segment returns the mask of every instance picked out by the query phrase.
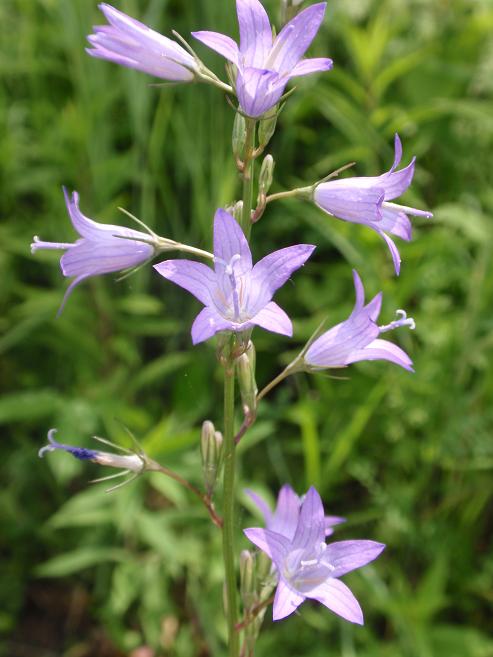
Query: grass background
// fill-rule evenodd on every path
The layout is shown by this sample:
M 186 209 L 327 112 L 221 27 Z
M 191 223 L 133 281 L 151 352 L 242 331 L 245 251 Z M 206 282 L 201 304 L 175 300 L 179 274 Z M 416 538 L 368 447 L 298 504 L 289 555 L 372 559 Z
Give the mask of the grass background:
M 217 90 L 196 86 L 155 88 L 147 76 L 92 59 L 84 53 L 85 37 L 102 18 L 90 0 L 3 0 L 0 6 L 1 42 L 0 131 L 0 373 L 1 473 L 0 506 L 0 652 L 7 657 L 217 656 L 222 654 L 220 539 L 195 501 L 171 482 L 154 477 L 142 478 L 112 496 L 86 482 L 101 472 L 61 454 L 37 460 L 48 428 L 56 425 L 65 441 L 89 446 L 92 433 L 126 444 L 122 422 L 133 430 L 151 456 L 199 483 L 198 428 L 205 417 L 221 424 L 220 378 L 212 343 L 191 349 L 189 329 L 199 304 L 146 269 L 119 284 L 110 276 L 88 281 L 75 291 L 60 319 L 54 318 L 65 288 L 55 253 L 28 253 L 33 233 L 54 241 L 73 240 L 61 193 L 62 184 L 80 191 L 82 211 L 99 220 L 125 223 L 116 207 L 124 206 L 162 234 L 208 249 L 214 209 L 234 200 L 240 192 L 229 148 L 233 113 Z M 329 219 L 314 207 L 298 202 L 272 204 L 254 231 L 254 258 L 301 240 L 319 245 L 311 262 L 275 297 L 294 319 L 295 339 L 289 340 L 256 330 L 259 386 L 269 381 L 326 315 L 333 324 L 347 316 L 353 302 L 350 266 L 358 268 L 369 295 L 384 290 L 383 323 L 391 320 L 395 308 L 405 308 L 416 319 L 417 330 L 392 335 L 415 359 L 415 376 L 385 363 L 363 363 L 348 370 L 349 380 L 297 375 L 273 393 L 241 449 L 240 484 L 272 496 L 286 480 L 300 493 L 315 483 L 331 513 L 349 517 L 338 538 L 372 538 L 389 544 L 378 563 L 346 578 L 365 609 L 366 627 L 357 629 L 307 602 L 299 615 L 274 625 L 267 619 L 257 653 L 354 657 L 488 657 L 492 655 L 493 556 L 491 535 L 493 520 L 492 285 L 493 8 L 489 0 L 347 0 L 330 2 L 324 25 L 310 53 L 334 57 L 335 70 L 300 81 L 284 112 L 269 150 L 277 162 L 274 191 L 308 183 L 355 159 L 357 175 L 374 175 L 390 167 L 394 132 L 400 132 L 406 161 L 418 155 L 415 183 L 402 202 L 434 210 L 433 221 L 415 220 L 414 242 L 401 246 L 403 273 L 396 280 L 384 243 L 369 230 Z M 232 2 L 121 0 L 116 6 L 163 32 L 211 29 L 237 35 Z M 242 493 L 238 529 L 258 523 Z M 198 44 L 197 51 L 220 74 L 223 61 Z M 273 17 L 279 8 L 272 0 L 265 4 Z

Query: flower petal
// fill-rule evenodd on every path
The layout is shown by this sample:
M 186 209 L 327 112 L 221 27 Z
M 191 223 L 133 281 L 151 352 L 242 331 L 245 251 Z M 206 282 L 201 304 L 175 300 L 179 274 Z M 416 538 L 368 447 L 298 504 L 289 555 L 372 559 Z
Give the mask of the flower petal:
M 214 243 L 215 271 L 217 275 L 221 276 L 225 274 L 226 267 L 231 264 L 236 275 L 240 276 L 252 270 L 252 258 L 249 245 L 241 228 L 233 216 L 223 209 L 218 209 L 215 214 L 214 221 Z
M 377 184 L 385 188 L 385 200 L 391 200 L 399 196 L 405 192 L 411 184 L 414 174 L 415 162 L 416 158 L 413 158 L 409 165 L 398 171 L 391 171 L 378 177 L 377 180 Z
M 365 178 L 349 178 L 319 184 L 315 189 L 314 198 L 316 204 L 328 213 L 346 221 L 363 224 L 371 224 L 381 220 L 381 207 L 385 193 L 383 186 L 376 186 L 368 185 Z
M 396 364 L 409 371 L 414 372 L 412 360 L 409 357 L 400 347 L 386 340 L 379 339 L 375 339 L 364 348 L 351 352 L 348 358 L 348 364 L 365 360 L 387 360 Z
M 251 499 L 259 510 L 264 520 L 266 527 L 270 529 L 276 531 L 270 526 L 272 521 L 273 515 L 271 510 L 265 500 L 250 489 L 245 489 L 244 491 L 247 496 Z
M 258 290 L 258 295 L 254 302 L 258 308 L 264 306 L 272 297 L 278 288 L 280 288 L 288 280 L 292 273 L 304 265 L 313 252 L 316 247 L 308 244 L 300 244 L 275 251 L 266 256 L 256 263 L 252 271 L 252 280 L 254 288 Z
M 230 61 L 237 66 L 239 66 L 239 52 L 238 47 L 235 41 L 226 35 L 220 33 L 209 31 L 197 31 L 191 33 L 194 38 L 198 40 Z
M 305 596 L 299 594 L 292 589 L 280 578 L 277 588 L 274 600 L 273 609 L 273 620 L 276 621 L 283 619 L 292 614 L 305 599 Z
M 219 315 L 214 308 L 206 307 L 198 314 L 193 323 L 191 331 L 192 341 L 194 345 L 198 344 L 210 338 L 216 333 L 223 330 L 231 330 L 231 323 Z
M 380 292 L 365 306 L 365 310 L 369 315 L 370 319 L 374 322 L 376 322 L 380 313 L 381 309 L 382 301 L 382 293 Z
M 391 254 L 393 262 L 396 275 L 399 275 L 400 271 L 401 258 L 397 247 L 394 242 L 387 234 L 380 230 L 375 229 L 377 233 L 381 235 L 386 242 Z
M 391 204 L 387 205 L 384 201 L 382 205 L 382 219 L 378 226 L 382 231 L 390 233 L 397 236 L 406 241 L 410 241 L 412 237 L 412 228 L 411 223 L 405 212 L 400 209 L 398 205 Z
M 306 597 L 312 598 L 323 604 L 332 611 L 346 620 L 356 624 L 363 625 L 363 614 L 360 605 L 350 590 L 344 583 L 337 579 L 329 579 L 311 591 Z
M 274 41 L 272 49 L 266 64 L 266 68 L 270 68 L 277 71 L 281 74 L 290 74 L 296 65 L 303 56 L 317 33 L 324 17 L 326 7 L 326 3 L 324 2 L 310 6 L 298 14 L 290 21 L 285 25 Z
M 325 537 L 329 536 L 333 534 L 333 527 L 339 524 L 346 522 L 346 518 L 334 516 L 325 516 L 324 521 L 325 519 Z
M 310 547 L 314 545 L 318 545 L 325 540 L 325 525 L 323 505 L 319 494 L 312 485 L 308 491 L 302 503 L 295 534 L 292 543 L 292 549 L 298 549 Z
M 63 275 L 69 277 L 82 275 L 90 276 L 125 270 L 134 267 L 151 258 L 154 252 L 153 246 L 141 242 L 122 239 L 116 237 L 111 240 L 107 240 L 97 242 L 81 239 L 67 249 L 60 259 L 60 264 Z
M 271 301 L 251 319 L 252 324 L 255 324 L 269 331 L 281 334 L 286 336 L 291 337 L 293 332 L 292 323 L 287 314 L 276 303 Z
M 385 548 L 385 545 L 371 540 L 349 540 L 347 541 L 340 541 L 328 544 L 326 549 L 323 554 L 322 561 L 331 568 L 331 577 L 338 578 L 351 571 L 364 566 L 378 557 Z
M 284 89 L 288 81 L 288 77 L 281 77 L 275 72 L 266 69 L 247 67 L 249 68 L 239 69 L 236 84 L 236 90 L 240 106 L 244 113 L 250 117 L 257 118 L 261 116 L 278 103 L 284 91 Z
M 317 72 L 329 70 L 333 68 L 333 61 L 328 58 L 312 58 L 308 59 L 305 59 L 299 62 L 292 70 L 289 77 L 304 76 Z
M 290 549 L 291 544 L 289 539 L 281 535 L 266 529 L 258 528 L 249 528 L 243 530 L 248 539 L 261 550 L 266 553 L 273 562 L 279 567 L 282 563 L 283 559 Z
M 236 4 L 240 35 L 240 50 L 242 57 L 244 66 L 251 67 L 263 68 L 265 61 L 272 46 L 272 32 L 270 22 L 266 12 L 261 3 L 257 0 L 237 0 Z
M 275 511 L 272 519 L 268 526 L 270 530 L 282 535 L 291 540 L 295 535 L 300 511 L 301 501 L 299 497 L 289 485 L 285 484 L 280 490 L 278 497 Z
M 212 305 L 213 301 L 213 294 L 216 287 L 216 277 L 214 271 L 204 264 L 185 259 L 177 259 L 173 260 L 167 260 L 153 266 L 159 274 L 183 288 L 192 294 L 205 305 Z

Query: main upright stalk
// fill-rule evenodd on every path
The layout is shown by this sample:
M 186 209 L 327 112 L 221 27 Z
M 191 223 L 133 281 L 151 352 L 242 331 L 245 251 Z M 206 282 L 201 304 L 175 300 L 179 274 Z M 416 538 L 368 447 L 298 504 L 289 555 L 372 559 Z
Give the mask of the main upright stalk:
M 235 453 L 234 430 L 234 393 L 235 385 L 234 362 L 229 358 L 224 370 L 224 464 L 223 487 L 223 553 L 225 569 L 226 603 L 226 612 L 228 631 L 229 657 L 239 657 L 239 635 L 235 627 L 237 623 L 237 588 L 235 564 L 234 523 L 235 491 Z

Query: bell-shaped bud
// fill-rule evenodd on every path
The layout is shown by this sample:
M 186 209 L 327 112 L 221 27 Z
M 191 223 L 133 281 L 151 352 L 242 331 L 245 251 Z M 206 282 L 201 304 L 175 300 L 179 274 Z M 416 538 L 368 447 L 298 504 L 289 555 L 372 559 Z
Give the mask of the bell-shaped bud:
M 259 176 L 259 201 L 266 196 L 269 191 L 273 181 L 273 174 L 275 163 L 272 155 L 268 154 L 263 160 Z
M 258 135 L 259 149 L 264 150 L 275 132 L 278 116 L 278 106 L 276 105 L 264 115 L 259 122 L 258 131 Z
M 247 133 L 246 128 L 246 122 L 244 117 L 240 113 L 236 113 L 233 126 L 232 137 L 232 148 L 234 157 L 237 162 L 241 162 L 243 160 Z
M 243 550 L 240 555 L 240 591 L 243 604 L 245 610 L 251 609 L 257 601 L 257 597 L 255 569 L 255 556 L 248 550 Z
M 212 495 L 218 475 L 222 448 L 223 439 L 222 435 L 219 431 L 215 431 L 215 428 L 212 422 L 205 420 L 202 426 L 201 437 L 201 452 L 203 472 L 205 489 L 209 497 Z
M 245 351 L 236 361 L 238 379 L 243 408 L 244 414 L 248 417 L 256 414 L 256 400 L 258 391 L 255 378 L 256 358 L 256 352 L 253 342 L 250 340 Z

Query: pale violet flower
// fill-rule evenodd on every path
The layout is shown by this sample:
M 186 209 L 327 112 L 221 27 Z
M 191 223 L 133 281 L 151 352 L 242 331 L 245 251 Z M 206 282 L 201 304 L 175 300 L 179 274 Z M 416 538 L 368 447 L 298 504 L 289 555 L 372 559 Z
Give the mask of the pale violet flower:
M 125 227 L 107 224 L 100 224 L 83 215 L 79 209 L 79 194 L 74 191 L 71 197 L 64 188 L 65 201 L 70 218 L 74 228 L 80 235 L 80 239 L 72 243 L 45 242 L 40 240 L 38 236 L 34 236 L 31 246 L 32 253 L 42 249 L 66 250 L 60 260 L 60 265 L 63 275 L 73 279 L 65 293 L 59 312 L 61 312 L 70 294 L 77 285 L 85 279 L 92 276 L 130 269 L 152 258 L 155 252 L 155 247 L 151 244 L 152 238 L 149 234 L 145 234 Z
M 318 3 L 307 8 L 286 24 L 275 38 L 265 9 L 258 0 L 236 0 L 240 37 L 239 47 L 233 39 L 220 33 L 206 31 L 192 32 L 193 36 L 234 64 L 237 68 L 236 91 L 242 111 L 247 115 L 254 118 L 261 116 L 278 103 L 290 78 L 297 76 L 302 76 L 332 68 L 332 60 L 327 58 L 302 59 L 318 31 L 324 16 L 326 3 Z
M 350 590 L 339 578 L 350 571 L 364 566 L 378 557 L 385 547 L 383 544 L 368 540 L 352 540 L 329 543 L 325 543 L 325 534 L 326 522 L 321 498 L 315 488 L 311 487 L 303 500 L 294 534 L 291 538 L 270 529 L 250 528 L 243 531 L 250 541 L 269 556 L 275 567 L 279 578 L 273 606 L 273 620 L 280 620 L 290 615 L 307 599 L 315 599 L 346 620 L 358 624 L 363 624 L 363 615 L 360 605 Z
M 377 294 L 369 303 L 365 305 L 363 284 L 357 272 L 353 269 L 353 277 L 356 293 L 356 302 L 352 312 L 348 319 L 325 332 L 311 343 L 303 357 L 306 369 L 338 368 L 345 367 L 354 362 L 366 360 L 388 360 L 408 370 L 413 371 L 411 360 L 405 352 L 393 343 L 377 338 L 380 334 L 402 326 L 415 327 L 414 320 L 407 317 L 405 311 L 397 310 L 399 319 L 387 325 L 378 326 L 376 322 L 381 309 L 382 293 Z
M 106 3 L 101 3 L 99 7 L 110 25 L 94 26 L 94 33 L 87 38 L 92 47 L 87 49 L 87 53 L 94 57 L 110 61 L 126 67 L 135 69 L 165 80 L 187 82 L 193 80 L 197 71 L 197 63 L 193 56 L 175 41 L 164 36 Z
M 289 278 L 292 273 L 304 264 L 314 250 L 314 245 L 301 244 L 285 248 L 269 254 L 253 266 L 249 245 L 239 225 L 233 217 L 223 209 L 217 209 L 214 220 L 214 270 L 205 264 L 185 259 L 167 260 L 154 266 L 159 274 L 190 292 L 205 306 L 194 321 L 191 332 L 194 345 L 206 340 L 219 331 L 241 332 L 252 328 L 257 325 L 273 332 L 292 336 L 292 323 L 287 315 L 272 299 L 274 294 Z
M 331 215 L 346 221 L 367 225 L 384 238 L 391 253 L 396 273 L 399 274 L 401 260 L 399 252 L 394 242 L 387 233 L 393 234 L 407 241 L 411 240 L 412 228 L 407 214 L 429 218 L 433 216 L 430 212 L 389 202 L 404 193 L 411 183 L 414 174 L 415 158 L 404 169 L 396 170 L 402 158 L 402 147 L 399 135 L 395 134 L 395 157 L 393 165 L 389 171 L 377 177 L 355 177 L 319 183 L 314 190 L 314 201 L 322 209 Z
M 245 493 L 249 496 L 261 513 L 267 529 L 280 534 L 291 540 L 294 536 L 298 522 L 299 515 L 303 500 L 294 491 L 290 485 L 286 484 L 281 487 L 278 495 L 277 502 L 274 512 L 273 512 L 263 498 L 250 489 L 245 489 Z M 333 526 L 345 522 L 345 519 L 337 516 L 325 516 L 325 536 L 333 535 Z
M 123 455 L 115 454 L 108 452 L 73 446 L 57 442 L 55 438 L 56 429 L 51 429 L 48 433 L 48 444 L 40 449 L 38 454 L 41 459 L 46 453 L 61 450 L 71 454 L 77 459 L 90 461 L 100 465 L 123 469 L 127 472 L 141 473 L 145 468 L 145 459 L 138 454 L 122 448 L 120 450 L 127 453 Z M 98 439 L 104 442 L 103 439 Z

